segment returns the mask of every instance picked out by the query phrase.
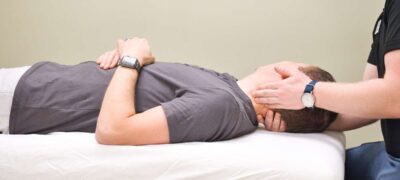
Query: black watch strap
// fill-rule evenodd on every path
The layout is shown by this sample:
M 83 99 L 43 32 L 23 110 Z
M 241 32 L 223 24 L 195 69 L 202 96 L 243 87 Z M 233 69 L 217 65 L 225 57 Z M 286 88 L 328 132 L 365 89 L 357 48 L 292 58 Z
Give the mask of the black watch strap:
M 305 88 L 304 93 L 312 93 L 313 90 L 315 85 L 317 82 L 316 80 L 312 80 L 311 82 L 307 84 Z

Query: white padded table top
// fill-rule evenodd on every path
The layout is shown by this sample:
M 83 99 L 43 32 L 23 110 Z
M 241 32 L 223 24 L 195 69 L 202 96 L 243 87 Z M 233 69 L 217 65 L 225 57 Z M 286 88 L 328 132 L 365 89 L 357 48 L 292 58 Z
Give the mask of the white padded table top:
M 86 133 L 55 133 L 48 135 L 0 135 L 0 179 L 113 179 L 232 179 L 306 179 L 329 180 L 344 179 L 345 139 L 343 133 L 333 132 L 328 132 L 317 134 L 300 134 L 276 133 L 258 129 L 256 132 L 239 138 L 227 141 L 207 143 L 198 142 L 162 145 L 134 146 L 106 146 L 97 144 L 94 138 L 94 134 Z

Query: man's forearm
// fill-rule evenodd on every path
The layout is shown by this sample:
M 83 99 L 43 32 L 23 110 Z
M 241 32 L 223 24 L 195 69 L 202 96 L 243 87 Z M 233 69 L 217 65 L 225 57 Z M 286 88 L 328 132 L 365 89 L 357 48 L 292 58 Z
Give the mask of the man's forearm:
M 143 66 L 153 63 L 155 59 L 152 55 L 147 40 L 142 38 L 135 38 L 124 40 L 118 40 L 118 51 L 121 57 L 129 58 L 130 57 L 135 57 L 137 58 L 134 64 L 130 64 L 131 62 L 124 63 L 124 58 L 120 61 L 124 67 L 118 67 L 114 74 L 112 79 L 109 84 L 104 97 L 97 124 L 96 133 L 96 139 L 100 144 L 113 145 L 132 145 L 155 144 L 160 144 L 169 143 L 169 133 L 166 116 L 162 107 L 158 106 L 148 109 L 140 113 L 136 113 L 135 108 L 135 94 L 136 84 L 138 77 L 140 67 L 137 63 Z M 131 68 L 124 68 L 126 66 Z
M 98 128 L 106 128 L 109 130 L 115 129 L 119 129 L 118 126 L 122 124 L 121 122 L 136 114 L 135 109 L 134 94 L 135 96 L 135 89 L 138 76 L 138 72 L 135 70 L 122 67 L 118 67 L 106 91 L 101 109 L 98 120 Z

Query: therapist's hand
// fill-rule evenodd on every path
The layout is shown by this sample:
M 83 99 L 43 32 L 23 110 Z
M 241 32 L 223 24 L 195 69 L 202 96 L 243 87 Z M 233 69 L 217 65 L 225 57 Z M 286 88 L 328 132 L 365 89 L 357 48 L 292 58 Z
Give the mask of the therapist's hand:
M 286 129 L 286 124 L 284 120 L 282 120 L 281 115 L 280 113 L 269 110 L 266 114 L 264 119 L 261 115 L 257 115 L 257 119 L 259 123 L 263 124 L 265 129 L 269 131 L 280 132 L 284 132 Z
M 264 105 L 271 109 L 288 109 L 297 110 L 305 108 L 301 101 L 301 97 L 307 84 L 312 80 L 297 68 L 287 68 L 280 66 L 276 66 L 274 70 L 282 76 L 283 80 L 273 82 L 260 85 L 257 89 L 253 94 L 256 103 Z

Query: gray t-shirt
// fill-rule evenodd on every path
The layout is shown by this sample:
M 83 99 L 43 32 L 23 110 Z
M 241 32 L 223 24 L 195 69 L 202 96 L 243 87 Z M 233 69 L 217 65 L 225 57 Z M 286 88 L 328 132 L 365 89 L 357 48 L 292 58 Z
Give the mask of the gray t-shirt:
M 161 105 L 166 113 L 171 143 L 194 141 L 215 141 L 229 139 L 250 133 L 256 129 L 257 123 L 255 112 L 250 100 L 238 86 L 234 77 L 191 65 L 172 63 L 158 62 L 145 66 L 140 73 L 136 88 L 135 104 L 137 113 Z M 34 65 L 22 76 L 16 88 L 10 118 L 10 134 L 42 133 L 76 131 L 87 132 L 94 132 L 98 115 L 106 88 L 115 70 L 102 70 L 93 62 L 87 62 L 76 65 L 70 66 L 47 62 L 42 62 Z

